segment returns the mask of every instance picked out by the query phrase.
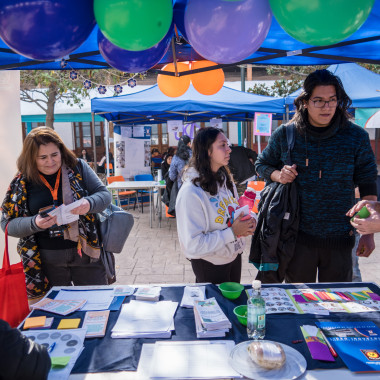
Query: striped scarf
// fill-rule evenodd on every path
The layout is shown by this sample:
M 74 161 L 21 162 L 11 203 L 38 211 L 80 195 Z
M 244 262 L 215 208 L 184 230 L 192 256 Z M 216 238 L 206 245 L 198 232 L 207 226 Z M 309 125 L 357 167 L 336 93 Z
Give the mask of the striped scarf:
M 21 258 L 23 264 L 26 281 L 27 294 L 30 299 L 40 297 L 44 295 L 50 287 L 48 280 L 42 270 L 41 263 L 41 258 L 35 235 L 31 235 L 19 240 L 17 247 L 17 251 Z M 64 226 L 64 238 L 78 242 L 78 253 L 81 255 L 82 251 L 96 261 L 100 256 L 100 244 L 97 231 L 97 225 L 96 214 L 79 215 L 79 220 Z M 27 206 L 26 178 L 19 172 L 11 182 L 2 205 L 2 209 L 3 217 L 9 220 L 19 217 L 28 217 L 32 216 Z M 62 184 L 63 200 L 65 204 L 81 199 L 87 195 L 82 176 L 77 165 L 73 170 L 62 165 Z

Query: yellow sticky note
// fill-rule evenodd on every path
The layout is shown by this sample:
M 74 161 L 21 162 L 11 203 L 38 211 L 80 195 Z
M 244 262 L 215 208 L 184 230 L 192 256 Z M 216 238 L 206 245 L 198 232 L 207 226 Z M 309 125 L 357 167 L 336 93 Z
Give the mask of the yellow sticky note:
M 78 328 L 79 324 L 80 324 L 81 320 L 80 318 L 74 318 L 72 319 L 62 319 L 59 324 L 57 328 L 58 329 L 73 329 Z
M 27 329 L 31 328 L 42 327 L 45 325 L 46 320 L 46 316 L 40 316 L 38 317 L 31 317 L 26 319 L 24 324 L 23 329 Z

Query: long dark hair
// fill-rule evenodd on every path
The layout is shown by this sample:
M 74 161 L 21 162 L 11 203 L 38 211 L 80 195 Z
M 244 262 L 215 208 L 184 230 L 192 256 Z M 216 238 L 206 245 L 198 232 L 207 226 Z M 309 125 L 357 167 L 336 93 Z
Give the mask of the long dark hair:
M 297 130 L 301 132 L 305 129 L 308 122 L 308 110 L 304 107 L 304 103 L 309 100 L 315 87 L 320 86 L 327 86 L 331 85 L 335 87 L 338 102 L 334 118 L 339 117 L 343 126 L 352 117 L 348 112 L 348 108 L 350 107 L 352 102 L 351 100 L 345 91 L 342 83 L 339 77 L 335 75 L 328 70 L 323 69 L 321 70 L 317 70 L 307 76 L 303 85 L 303 90 L 299 96 L 295 99 L 294 103 L 296 108 L 296 112 L 291 121 L 295 123 Z
M 62 161 L 69 167 L 74 169 L 78 161 L 73 152 L 64 145 L 63 141 L 56 131 L 48 127 L 39 127 L 32 130 L 26 137 L 24 141 L 22 151 L 17 160 L 17 165 L 18 169 L 26 178 L 29 181 L 37 183 L 42 183 L 36 163 L 37 158 L 40 145 L 46 145 L 53 142 L 60 150 Z
M 181 136 L 178 142 L 178 148 L 176 154 L 177 156 L 185 161 L 188 161 L 190 157 L 190 153 L 191 149 L 188 145 L 191 141 L 190 137 L 186 136 L 188 135 L 185 135 Z
M 206 127 L 208 128 L 203 128 L 198 131 L 193 141 L 193 155 L 189 163 L 189 167 L 193 167 L 199 172 L 199 177 L 192 180 L 194 184 L 201 187 L 203 190 L 208 192 L 212 195 L 216 195 L 218 190 L 218 183 L 221 187 L 226 179 L 227 188 L 232 192 L 233 192 L 232 176 L 227 166 L 223 166 L 215 173 L 212 171 L 210 161 L 209 152 L 218 135 L 223 132 L 219 129 L 212 127 Z

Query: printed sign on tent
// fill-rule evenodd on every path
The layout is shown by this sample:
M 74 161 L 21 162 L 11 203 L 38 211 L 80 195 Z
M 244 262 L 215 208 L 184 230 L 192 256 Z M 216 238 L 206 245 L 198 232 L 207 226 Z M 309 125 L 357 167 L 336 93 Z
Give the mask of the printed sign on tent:
M 254 123 L 254 135 L 263 136 L 271 136 L 272 122 L 272 114 L 270 113 L 259 113 L 255 112 Z
M 223 120 L 218 118 L 212 118 L 214 119 L 210 119 L 210 126 L 213 127 L 220 129 L 223 129 Z
M 183 129 L 183 121 L 181 120 L 168 120 L 167 123 L 168 129 L 168 133 L 172 132 L 175 133 L 181 132 Z

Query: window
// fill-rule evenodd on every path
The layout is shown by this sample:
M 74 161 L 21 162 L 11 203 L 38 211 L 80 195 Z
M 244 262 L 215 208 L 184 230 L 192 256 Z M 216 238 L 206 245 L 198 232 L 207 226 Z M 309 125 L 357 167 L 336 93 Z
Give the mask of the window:
M 93 147 L 92 130 L 91 126 L 91 122 L 73 122 L 74 129 L 75 141 L 75 152 L 78 156 L 84 148 L 92 155 Z M 95 140 L 97 160 L 99 160 L 105 149 L 104 144 L 104 134 L 103 127 L 104 123 L 99 121 L 95 123 Z

